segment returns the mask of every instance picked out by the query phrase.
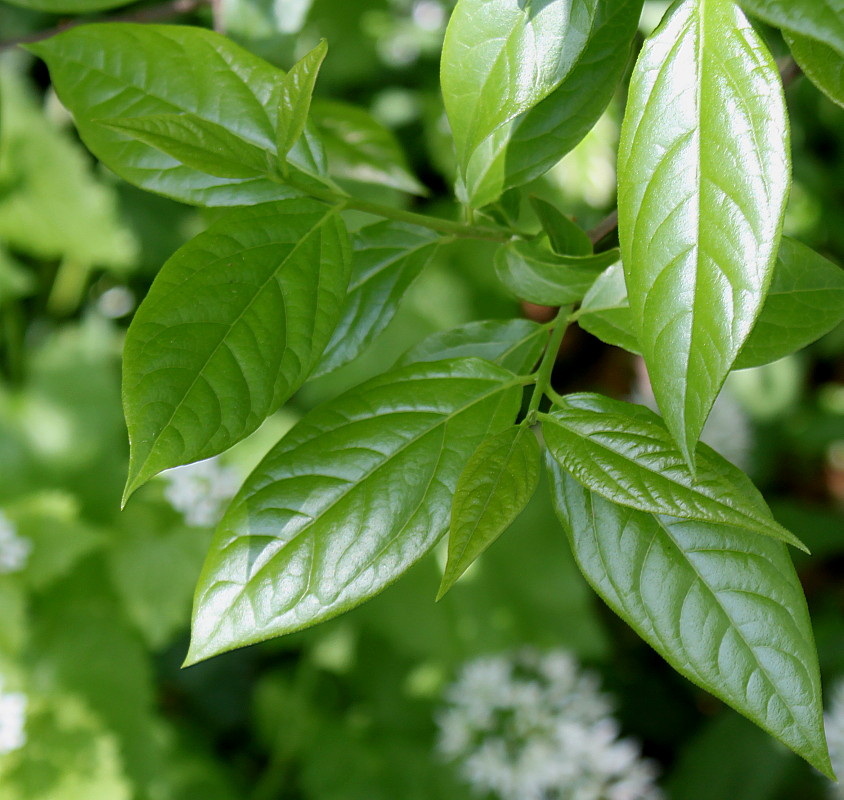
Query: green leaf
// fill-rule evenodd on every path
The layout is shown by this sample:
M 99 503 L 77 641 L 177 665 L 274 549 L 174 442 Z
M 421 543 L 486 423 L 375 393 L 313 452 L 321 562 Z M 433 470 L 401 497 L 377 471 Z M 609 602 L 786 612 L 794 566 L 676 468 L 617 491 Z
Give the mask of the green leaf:
M 328 373 L 357 357 L 390 323 L 409 287 L 433 257 L 439 242 L 439 236 L 426 229 L 400 222 L 384 221 L 361 229 L 352 238 L 353 259 L 352 272 L 347 295 L 340 319 L 318 365 L 313 372 L 314 377 Z
M 827 44 L 797 33 L 784 31 L 783 35 L 796 62 L 811 81 L 833 101 L 844 108 L 844 52 L 836 50 Z
M 319 358 L 339 317 L 349 277 L 350 257 L 346 231 L 337 209 L 306 199 L 293 199 L 230 211 L 174 254 L 161 270 L 128 331 L 124 355 L 124 409 L 132 447 L 126 495 L 161 470 L 218 454 L 253 431 L 302 384 Z
M 562 255 L 577 256 L 588 256 L 593 254 L 593 245 L 587 234 L 582 229 L 550 203 L 536 196 L 531 196 L 530 201 L 533 209 L 540 221 L 554 252 Z
M 111 129 L 124 133 L 171 156 L 189 168 L 224 178 L 254 178 L 271 173 L 274 160 L 273 154 L 254 145 L 232 133 L 223 126 L 205 120 L 194 114 L 183 112 L 174 114 L 160 114 L 95 121 Z
M 514 319 L 503 321 L 495 320 L 471 322 L 450 330 L 433 334 L 412 348 L 400 358 L 395 366 L 403 366 L 422 361 L 435 361 L 454 358 L 473 357 L 483 358 L 505 368 L 518 375 L 527 373 L 535 366 L 547 344 L 549 335 L 547 327 L 529 320 Z
M 128 5 L 127 0 L 9 0 L 12 4 L 35 11 L 64 15 L 73 14 L 80 14 L 110 9 Z
M 636 337 L 626 289 L 623 267 L 620 261 L 606 269 L 595 281 L 585 296 L 579 309 L 575 316 L 580 327 L 605 342 L 622 348 L 636 354 L 640 353 L 638 342 Z
M 741 369 L 770 363 L 806 346 L 830 331 L 844 319 L 844 271 L 809 247 L 793 239 L 783 237 L 771 286 L 762 311 L 750 337 L 736 361 L 735 368 Z
M 401 191 L 423 196 L 428 194 L 427 190 L 410 171 L 406 158 L 396 137 L 362 108 L 335 101 L 315 100 L 312 105 L 311 116 L 326 150 L 329 172 L 334 177 L 362 183 L 383 185 Z
M 544 174 L 577 145 L 594 126 L 610 102 L 630 60 L 631 45 L 636 34 L 644 0 L 614 0 L 610 2 L 599 2 L 588 41 L 579 61 L 564 82 L 546 98 L 514 122 L 513 130 L 504 158 L 504 188 L 525 184 Z
M 641 511 L 739 527 L 755 533 L 783 541 L 805 550 L 800 540 L 775 521 L 761 495 L 746 475 L 702 442 L 696 448 L 696 479 L 659 417 L 647 408 L 593 394 L 584 393 L 565 396 L 563 405 L 555 405 L 550 415 L 543 415 L 543 432 L 547 446 L 554 457 L 578 482 L 612 502 Z
M 496 158 L 495 150 L 506 144 L 509 133 L 503 126 L 534 106 L 557 88 L 574 67 L 586 46 L 599 0 L 459 0 L 447 28 L 442 56 L 441 81 L 446 109 L 455 141 L 457 156 L 470 204 L 479 207 L 496 199 L 502 190 L 480 193 L 482 186 L 468 178 L 468 168 L 473 155 L 494 133 L 505 133 L 495 137 L 491 156 L 487 145 L 483 160 L 488 163 Z M 479 172 L 484 173 L 486 164 L 481 164 Z
M 844 3 L 840 0 L 820 0 L 820 2 L 794 2 L 794 0 L 740 0 L 741 5 L 749 12 L 775 27 L 780 28 L 784 31 L 806 36 L 823 43 L 837 51 L 840 57 L 844 55 Z
M 308 116 L 317 76 L 327 53 L 327 43 L 323 38 L 318 45 L 295 64 L 282 81 L 279 103 L 277 138 L 277 152 L 280 160 L 284 160 L 291 149 L 303 134 Z
M 266 178 L 219 178 L 186 166 L 155 147 L 100 124 L 96 120 L 187 113 L 226 129 L 230 134 L 259 149 L 275 153 L 280 93 L 285 74 L 218 34 L 201 28 L 120 23 L 83 25 L 28 48 L 47 62 L 56 92 L 73 115 L 82 140 L 95 155 L 120 176 L 139 187 L 196 205 L 221 206 L 255 204 L 288 197 L 298 193 Z M 324 153 L 314 134 L 308 130 L 290 152 L 289 162 L 307 175 L 317 177 L 325 173 Z
M 529 427 L 522 425 L 509 428 L 484 440 L 469 460 L 459 478 L 452 503 L 448 550 L 448 559 L 437 598 L 441 599 L 474 561 L 508 528 L 525 507 L 535 492 L 539 483 L 541 451 L 535 435 Z
M 557 306 L 579 302 L 603 270 L 620 259 L 618 249 L 587 256 L 566 256 L 553 253 L 535 242 L 517 241 L 499 247 L 495 257 L 495 268 L 499 279 L 517 298 L 542 305 Z
M 465 463 L 483 437 L 507 427 L 515 418 L 523 391 L 509 372 L 478 359 L 464 359 L 414 365 L 377 377 L 310 413 L 273 449 L 245 483 L 219 527 L 197 586 L 189 664 L 227 650 L 300 629 L 342 613 L 382 590 L 431 549 L 447 528 L 452 494 Z
M 555 506 L 583 574 L 605 602 L 682 675 L 738 710 L 827 775 L 833 776 L 824 736 L 820 679 L 811 625 L 801 586 L 785 547 L 781 543 L 721 524 L 687 520 L 621 507 L 580 486 L 549 458 Z
M 619 232 L 628 292 L 638 336 L 660 410 L 688 462 L 692 464 L 694 447 L 716 397 L 761 310 L 774 265 L 790 178 L 788 127 L 779 71 L 761 39 L 731 0 L 686 0 L 676 5 L 644 47 L 634 70 L 619 149 Z

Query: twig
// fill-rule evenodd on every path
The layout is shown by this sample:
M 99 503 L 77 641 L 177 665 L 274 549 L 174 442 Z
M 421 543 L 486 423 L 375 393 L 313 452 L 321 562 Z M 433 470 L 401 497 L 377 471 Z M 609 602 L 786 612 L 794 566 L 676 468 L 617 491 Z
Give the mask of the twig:
M 587 234 L 593 245 L 599 242 L 615 230 L 618 225 L 618 210 L 614 209 L 610 214 L 587 233 Z
M 788 57 L 781 60 L 778 64 L 783 87 L 787 88 L 799 78 L 802 76 L 802 70 L 792 57 Z
M 68 19 L 51 28 L 40 31 L 36 33 L 0 42 L 0 52 L 10 49 L 19 45 L 34 43 L 75 27 L 93 22 L 155 22 L 190 13 L 210 3 L 210 0 L 172 0 L 158 5 L 144 7 L 128 13 L 93 18 L 79 19 Z

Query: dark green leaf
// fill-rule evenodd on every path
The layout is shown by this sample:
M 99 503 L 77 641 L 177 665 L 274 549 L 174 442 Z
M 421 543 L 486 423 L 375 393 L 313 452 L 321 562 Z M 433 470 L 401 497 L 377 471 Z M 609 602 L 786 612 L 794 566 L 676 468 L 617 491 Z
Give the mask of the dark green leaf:
M 805 550 L 800 540 L 776 522 L 760 494 L 747 476 L 705 444 L 697 444 L 695 479 L 659 417 L 647 408 L 593 394 L 577 394 L 564 397 L 564 404 L 554 406 L 551 415 L 543 415 L 543 432 L 547 446 L 556 460 L 584 486 L 615 503 L 642 511 L 659 514 L 664 513 L 687 519 L 734 526 L 783 541 Z
M 352 238 L 353 256 L 352 276 L 349 282 L 348 293 L 340 320 L 313 375 L 319 376 L 330 372 L 355 358 L 384 330 L 393 318 L 409 287 L 435 254 L 440 237 L 426 229 L 394 221 L 385 221 L 361 229 Z
M 503 186 L 485 186 L 488 167 L 506 146 L 510 134 L 505 126 L 519 115 L 533 107 L 558 87 L 575 66 L 587 44 L 599 0 L 459 0 L 447 28 L 442 57 L 441 80 L 445 104 L 454 138 L 467 201 L 477 208 L 497 199 Z M 480 149 L 481 163 L 469 164 Z
M 194 204 L 214 206 L 254 204 L 291 196 L 298 193 L 265 178 L 218 178 L 190 168 L 157 149 L 100 124 L 96 120 L 187 113 L 225 128 L 228 132 L 259 149 L 275 153 L 279 99 L 284 73 L 244 50 L 225 37 L 202 28 L 121 23 L 82 25 L 29 48 L 47 62 L 56 91 L 73 115 L 81 137 L 92 152 L 120 176 L 139 187 Z M 325 172 L 324 156 L 315 135 L 307 131 L 289 154 L 289 163 L 308 175 L 317 176 Z
M 536 196 L 531 196 L 530 200 L 534 211 L 539 219 L 553 249 L 555 253 L 572 256 L 590 256 L 593 252 L 592 243 L 587 234 L 577 225 L 550 203 Z
M 791 0 L 740 0 L 741 5 L 749 12 L 772 25 L 783 30 L 812 38 L 838 51 L 839 57 L 844 55 L 844 4 L 839 0 L 810 0 L 802 2 Z
M 349 277 L 350 254 L 346 231 L 337 209 L 310 200 L 295 199 L 230 211 L 180 250 L 163 267 L 128 331 L 124 356 L 123 402 L 132 447 L 126 495 L 161 470 L 218 454 L 253 431 L 302 384 L 321 355 L 339 317 Z
M 448 550 L 448 559 L 437 598 L 441 598 L 454 584 L 472 563 L 508 528 L 525 507 L 535 492 L 539 482 L 541 453 L 535 434 L 529 427 L 523 425 L 509 428 L 484 440 L 469 460 L 459 478 L 452 503 Z
M 545 173 L 578 144 L 595 124 L 610 102 L 630 59 L 631 44 L 637 31 L 643 0 L 612 0 L 598 4 L 591 34 L 582 55 L 567 79 L 550 95 L 516 121 L 506 153 L 504 187 L 523 185 Z
M 548 329 L 544 326 L 522 318 L 503 321 L 494 320 L 471 322 L 448 331 L 432 334 L 410 350 L 397 362 L 397 366 L 404 366 L 415 362 L 467 357 L 478 357 L 495 363 L 518 375 L 527 373 L 536 365 L 548 341 Z
M 844 271 L 807 246 L 795 240 L 783 237 L 771 286 L 762 311 L 750 337 L 736 361 L 735 368 L 740 369 L 770 363 L 806 346 L 830 331 L 844 319 Z
M 478 359 L 464 359 L 414 365 L 377 377 L 309 414 L 272 450 L 247 481 L 219 527 L 197 587 L 189 664 L 223 651 L 303 628 L 352 608 L 383 589 L 432 548 L 447 528 L 451 498 L 464 465 L 483 437 L 503 429 L 514 421 L 522 393 L 509 372 Z
M 190 113 L 184 112 L 172 114 L 160 114 L 95 121 L 105 126 L 151 146 L 171 156 L 189 168 L 222 178 L 254 178 L 271 173 L 275 161 L 274 154 L 260 148 L 239 137 L 222 126 Z
M 661 411 L 688 462 L 692 464 L 694 447 L 719 390 L 760 313 L 774 265 L 790 178 L 787 119 L 779 74 L 769 51 L 742 13 L 730 0 L 686 0 L 676 5 L 643 48 L 632 79 L 619 150 L 619 231 L 627 286 L 637 334 Z
M 726 525 L 679 519 L 619 506 L 583 488 L 550 459 L 555 505 L 579 565 L 588 581 L 609 606 L 680 673 L 741 712 L 831 778 L 832 774 L 823 729 L 821 686 L 811 625 L 802 588 L 783 544 Z
M 314 100 L 311 111 L 311 116 L 325 146 L 330 174 L 339 179 L 383 185 L 402 191 L 424 196 L 429 192 L 412 174 L 400 145 L 393 133 L 378 122 L 364 109 L 336 101 Z
M 499 247 L 495 257 L 496 273 L 501 281 L 517 298 L 539 304 L 550 306 L 564 305 L 579 302 L 604 269 L 619 260 L 618 250 L 612 250 L 589 256 L 567 256 L 555 254 L 535 242 L 518 241 Z
M 796 62 L 813 83 L 838 105 L 844 107 L 844 51 L 838 51 L 825 43 L 801 34 L 783 31 L 784 37 Z
M 277 152 L 280 160 L 285 160 L 291 149 L 303 134 L 307 120 L 317 76 L 327 53 L 327 43 L 322 39 L 319 44 L 291 68 L 282 81 L 279 103 L 277 139 Z

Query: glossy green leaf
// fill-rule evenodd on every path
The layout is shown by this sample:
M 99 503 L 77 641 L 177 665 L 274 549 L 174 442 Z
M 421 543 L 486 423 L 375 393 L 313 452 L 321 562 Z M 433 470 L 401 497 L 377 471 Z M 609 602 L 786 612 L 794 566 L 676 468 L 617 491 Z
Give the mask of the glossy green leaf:
M 552 93 L 524 115 L 515 120 L 504 160 L 504 188 L 524 184 L 544 174 L 577 145 L 593 127 L 608 105 L 627 67 L 644 0 L 612 0 L 598 3 L 591 33 L 580 59 L 564 82 Z
M 795 240 L 783 237 L 772 282 L 763 310 L 749 339 L 738 357 L 735 368 L 740 369 L 770 363 L 806 346 L 830 331 L 844 319 L 844 271 L 807 246 Z
M 783 35 L 795 60 L 806 76 L 834 102 L 844 108 L 844 52 L 836 50 L 828 44 L 800 34 L 784 31 Z
M 275 155 L 249 143 L 220 125 L 203 119 L 197 115 L 183 112 L 174 114 L 160 114 L 95 121 L 108 128 L 126 134 L 132 138 L 149 145 L 174 158 L 189 168 L 222 178 L 254 178 L 271 173 Z
M 428 191 L 411 172 L 404 153 L 394 134 L 364 109 L 341 102 L 321 100 L 315 100 L 312 105 L 311 116 L 326 150 L 329 173 L 336 178 L 362 183 L 383 185 L 401 191 L 423 196 L 427 195 Z
M 604 269 L 619 260 L 619 250 L 612 250 L 589 256 L 566 256 L 553 253 L 535 242 L 518 241 L 499 247 L 495 257 L 496 273 L 501 281 L 517 298 L 542 305 L 555 306 L 575 303 L 580 301 Z
M 311 104 L 312 96 L 321 65 L 327 53 L 327 43 L 322 39 L 319 44 L 292 67 L 282 81 L 279 102 L 277 137 L 277 150 L 279 159 L 284 160 L 289 152 L 304 132 Z
M 455 583 L 472 563 L 508 528 L 525 507 L 537 489 L 540 473 L 541 450 L 535 434 L 529 427 L 523 425 L 509 428 L 484 440 L 473 454 L 460 475 L 452 502 L 448 547 L 448 559 L 437 598 L 439 600 Z
M 510 134 L 502 127 L 552 93 L 572 70 L 587 44 L 599 0 L 459 0 L 447 28 L 442 56 L 441 81 L 445 105 L 455 142 L 458 161 L 467 189 L 467 202 L 478 207 L 494 200 L 501 192 L 501 186 L 489 196 L 481 197 L 480 182 L 467 178 L 470 161 L 487 140 L 494 142 L 492 150 L 487 144 L 483 162 L 492 162 Z M 480 172 L 484 173 L 486 164 L 480 164 Z M 504 136 L 490 137 L 503 130 Z
M 582 487 L 549 458 L 555 506 L 583 574 L 605 602 L 680 673 L 742 713 L 831 778 L 832 772 L 824 736 L 820 679 L 810 619 L 800 583 L 783 544 L 726 525 L 687 520 L 621 507 Z
M 434 546 L 448 526 L 451 498 L 464 465 L 484 436 L 504 429 L 514 421 L 523 391 L 508 372 L 478 359 L 464 359 L 414 365 L 377 377 L 308 414 L 263 460 L 234 500 L 217 531 L 197 588 L 189 664 L 224 651 L 306 627 L 356 606 L 391 583 Z
M 473 357 L 483 358 L 505 368 L 518 375 L 529 373 L 537 363 L 548 341 L 549 335 L 546 327 L 530 320 L 513 319 L 505 321 L 493 320 L 471 322 L 453 329 L 433 334 L 412 348 L 396 363 L 398 367 L 422 361 L 435 361 L 454 358 Z
M 353 263 L 347 296 L 340 319 L 313 375 L 317 376 L 326 374 L 354 359 L 381 334 L 393 318 L 409 287 L 433 257 L 439 242 L 438 235 L 426 229 L 400 222 L 384 221 L 361 229 L 352 237 Z
M 788 237 L 782 237 L 771 285 L 763 307 L 755 326 L 734 365 L 734 369 L 742 369 L 772 362 L 808 345 L 833 329 L 844 317 L 844 271 L 810 248 Z M 628 303 L 621 265 L 617 264 L 607 269 L 595 282 L 583 301 L 577 315 L 579 325 L 603 341 L 635 353 L 640 352 Z
M 799 2 L 792 0 L 739 0 L 741 5 L 749 12 L 775 27 L 819 41 L 836 50 L 840 56 L 844 55 L 844 2 L 840 0 L 806 0 Z
M 554 405 L 551 415 L 543 415 L 542 430 L 549 450 L 557 461 L 584 486 L 617 504 L 647 512 L 734 526 L 788 543 L 805 550 L 800 540 L 776 522 L 760 494 L 746 475 L 702 442 L 696 448 L 696 479 L 659 417 L 647 408 L 593 394 L 575 394 L 565 397 L 563 405 Z
M 294 199 L 229 211 L 202 234 L 185 245 L 164 265 L 129 329 L 125 345 L 123 393 L 131 450 L 127 495 L 161 470 L 218 454 L 253 431 L 302 384 L 321 355 L 339 317 L 349 277 L 350 257 L 346 231 L 337 209 L 310 200 Z
M 96 122 L 107 118 L 112 122 L 129 117 L 187 113 L 224 128 L 234 136 L 259 149 L 275 153 L 279 100 L 284 73 L 244 50 L 225 37 L 203 28 L 120 23 L 83 25 L 28 48 L 47 62 L 56 92 L 72 114 L 83 141 L 95 155 L 120 176 L 139 187 L 189 203 L 212 206 L 255 204 L 291 196 L 298 193 L 266 178 L 219 178 L 186 166 L 160 150 Z M 314 134 L 308 130 L 290 152 L 289 162 L 307 175 L 318 176 L 325 172 L 324 154 Z
M 593 246 L 588 234 L 550 203 L 536 196 L 531 196 L 530 200 L 532 208 L 538 217 L 551 246 L 555 253 L 572 256 L 590 256 L 593 252 Z
M 644 47 L 634 70 L 619 150 L 619 233 L 629 298 L 637 333 L 658 404 L 669 427 L 689 464 L 700 433 L 723 382 L 750 333 L 763 304 L 773 270 L 790 178 L 787 119 L 778 69 L 761 39 L 732 0 L 686 0 L 676 5 Z

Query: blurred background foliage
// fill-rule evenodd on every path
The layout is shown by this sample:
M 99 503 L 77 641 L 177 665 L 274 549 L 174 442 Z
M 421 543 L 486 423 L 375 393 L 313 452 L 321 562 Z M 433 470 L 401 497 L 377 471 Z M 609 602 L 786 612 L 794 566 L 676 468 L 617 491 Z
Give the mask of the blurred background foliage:
M 660 766 L 662 787 L 675 800 L 776 800 L 827 797 L 830 785 L 767 736 L 676 675 L 591 594 L 572 561 L 545 492 L 540 492 L 514 526 L 440 603 L 433 604 L 444 556 L 439 551 L 376 599 L 328 624 L 182 670 L 192 592 L 211 530 L 185 521 L 184 500 L 173 502 L 167 478 L 156 479 L 119 511 L 128 451 L 120 407 L 120 351 L 126 325 L 163 261 L 212 216 L 139 191 L 118 180 L 90 157 L 50 88 L 44 67 L 17 48 L 0 54 L 0 505 L 4 535 L 19 548 L 0 566 L 0 695 L 26 698 L 25 728 L 0 748 L 0 800 L 396 800 L 465 798 L 469 790 L 436 752 L 436 716 L 444 688 L 467 658 L 525 647 L 564 648 L 601 675 L 622 726 Z M 318 85 L 317 117 L 356 192 L 452 216 L 453 155 L 438 91 L 438 54 L 450 4 L 442 0 L 223 0 L 218 14 L 230 37 L 284 68 L 325 36 L 331 48 Z M 813 558 L 798 555 L 828 688 L 844 675 L 844 328 L 840 328 L 807 350 L 775 364 L 733 375 L 710 439 L 742 446 L 738 453 L 782 522 L 812 547 Z M 354 363 L 306 385 L 286 408 L 222 460 L 239 480 L 292 424 L 313 406 L 385 368 L 426 335 L 469 321 L 522 315 L 522 310 L 495 282 L 488 245 L 465 241 L 445 247 L 411 288 L 388 332 Z M 804 80 L 790 87 L 795 177 L 786 231 L 842 264 L 844 255 L 844 113 Z M 615 151 L 624 89 L 580 147 L 523 193 L 543 196 L 589 228 L 614 207 Z M 636 360 L 576 330 L 568 334 L 554 378 L 558 392 L 594 388 L 622 397 L 642 393 Z M 50 28 L 65 18 L 2 4 L 0 26 L 3 40 Z M 360 163 L 344 149 L 344 120 L 351 119 L 343 103 L 372 113 L 371 158 Z M 376 188 L 357 179 L 385 164 L 382 154 L 398 148 L 407 160 Z M 656 24 L 667 3 L 647 2 L 642 32 Z M 210 26 L 211 11 L 201 9 L 181 21 Z M 785 53 L 777 33 L 766 30 L 775 54 Z M 524 202 L 521 225 L 537 227 Z

